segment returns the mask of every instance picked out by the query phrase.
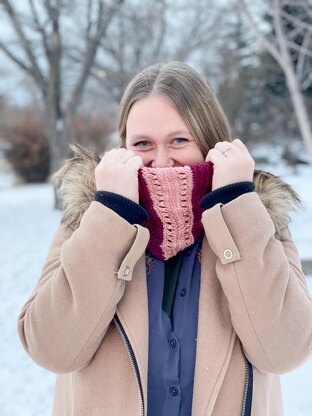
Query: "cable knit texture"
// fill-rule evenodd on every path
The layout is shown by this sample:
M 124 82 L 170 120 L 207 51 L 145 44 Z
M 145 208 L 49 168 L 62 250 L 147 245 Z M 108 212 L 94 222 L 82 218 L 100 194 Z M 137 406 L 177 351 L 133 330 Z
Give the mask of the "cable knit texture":
M 174 256 L 180 251 L 194 243 L 201 233 L 203 229 L 201 221 L 201 215 L 203 210 L 200 206 L 200 200 L 207 192 L 211 191 L 213 169 L 212 164 L 206 162 L 189 166 L 170 168 L 143 168 L 139 170 L 139 188 L 140 204 L 149 212 L 149 217 L 142 225 L 148 228 L 150 232 L 150 239 L 147 249 L 156 257 L 162 260 L 166 260 Z

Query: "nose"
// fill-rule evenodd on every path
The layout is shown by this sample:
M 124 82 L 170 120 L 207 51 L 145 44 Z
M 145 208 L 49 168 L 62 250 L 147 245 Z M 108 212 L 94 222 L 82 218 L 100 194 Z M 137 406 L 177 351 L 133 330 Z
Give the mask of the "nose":
M 152 161 L 151 166 L 151 167 L 156 168 L 174 167 L 174 162 L 173 160 L 166 151 L 158 151 L 155 155 Z

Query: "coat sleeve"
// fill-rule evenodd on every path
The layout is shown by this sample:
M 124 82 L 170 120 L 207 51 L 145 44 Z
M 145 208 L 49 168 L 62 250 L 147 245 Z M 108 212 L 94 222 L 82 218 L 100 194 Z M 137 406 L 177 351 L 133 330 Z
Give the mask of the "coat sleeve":
M 256 192 L 240 196 L 226 205 L 218 204 L 203 213 L 202 221 L 209 244 L 217 257 L 216 272 L 228 302 L 233 327 L 241 341 L 248 360 L 260 370 L 273 373 L 283 373 L 294 369 L 312 354 L 312 300 L 302 270 L 298 253 L 288 231 L 287 227 L 277 236 L 274 225 L 267 211 Z
M 124 293 L 126 281 L 130 281 L 136 263 L 145 251 L 149 236 L 148 230 L 140 225 L 132 225 L 104 205 L 94 201 L 87 210 L 78 229 L 73 231 L 61 223 L 55 235 L 39 280 L 32 295 L 23 308 L 18 319 L 18 332 L 24 347 L 31 357 L 41 366 L 58 373 L 71 372 L 85 367 L 95 354 L 115 313 L 117 305 Z

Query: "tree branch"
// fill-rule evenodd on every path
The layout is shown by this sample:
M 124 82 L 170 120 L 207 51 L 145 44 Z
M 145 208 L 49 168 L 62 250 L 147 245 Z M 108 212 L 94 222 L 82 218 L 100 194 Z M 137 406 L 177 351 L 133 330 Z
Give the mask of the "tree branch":
M 302 32 L 305 29 L 301 27 L 294 27 L 294 29 L 289 31 L 287 34 L 287 38 L 290 40 L 294 38 Z
M 300 87 L 301 85 L 301 90 L 304 91 L 309 88 L 312 83 L 312 74 L 311 71 L 304 81 L 302 81 Z
M 282 13 L 280 2 L 280 0 L 274 0 L 273 22 L 274 28 L 276 35 L 277 43 L 279 47 L 283 62 L 285 62 L 285 59 L 290 58 L 289 56 L 289 52 L 282 26 L 282 21 L 281 17 Z
M 288 13 L 283 10 L 281 10 L 280 13 L 281 17 L 282 17 L 290 22 L 292 22 L 296 27 L 300 27 L 309 31 L 312 31 L 312 25 L 303 21 L 297 17 Z
M 68 105 L 67 109 L 70 113 L 74 113 L 76 111 L 86 82 L 95 58 L 97 50 L 101 40 L 105 33 L 112 18 L 124 1 L 125 0 L 119 0 L 112 5 L 107 12 L 105 17 L 104 14 L 103 0 L 98 0 L 98 11 L 96 24 L 96 32 L 93 38 L 89 38 L 86 46 L 87 48 L 84 62 L 76 85 L 74 89 Z
M 16 56 L 8 49 L 4 43 L 0 41 L 0 49 L 15 63 L 24 71 L 29 75 L 33 76 L 33 74 L 31 68 L 28 67 L 26 63 L 25 63 Z
M 207 10 L 203 10 L 203 9 L 199 7 L 192 10 L 196 12 L 194 16 L 188 18 L 189 22 L 188 26 L 190 29 L 184 38 L 180 48 L 176 51 L 175 55 L 175 59 L 185 61 L 191 53 L 197 49 L 197 48 L 209 43 L 210 41 L 215 40 L 215 30 L 219 27 L 221 22 L 224 15 L 224 8 L 220 7 L 217 14 L 214 16 L 209 15 L 210 19 L 207 16 Z
M 86 35 L 86 36 L 88 40 L 91 36 L 92 22 L 92 14 L 93 4 L 93 0 L 88 0 L 87 13 L 87 18 Z
M 10 19 L 17 34 L 21 42 L 22 47 L 26 54 L 29 60 L 31 66 L 32 72 L 33 70 L 32 76 L 40 88 L 43 93 L 45 92 L 46 88 L 46 83 L 43 75 L 40 69 L 36 59 L 32 51 L 31 45 L 24 32 L 15 12 L 12 6 L 8 0 L 1 0 L 1 2 Z
M 35 24 L 35 28 L 40 34 L 42 38 L 42 42 L 44 47 L 44 50 L 48 59 L 49 59 L 49 52 L 47 40 L 47 34 L 45 30 L 45 28 L 40 22 L 37 11 L 35 7 L 34 2 L 33 0 L 28 0 L 32 14 L 33 20 Z
M 281 54 L 277 47 L 273 46 L 261 31 L 258 26 L 246 5 L 244 0 L 238 0 L 238 4 L 240 8 L 243 12 L 247 18 L 250 24 L 253 28 L 257 37 L 263 44 L 270 54 L 275 58 L 278 63 L 282 66 L 284 65 Z
M 165 38 L 167 32 L 167 28 L 166 15 L 167 5 L 166 0 L 160 0 L 161 10 L 159 30 L 159 35 L 156 41 L 156 44 L 153 52 L 153 56 L 154 60 L 158 57 L 163 46 Z
M 305 51 L 310 42 L 311 37 L 311 33 L 309 32 L 307 32 L 304 37 L 302 44 L 300 47 L 299 55 L 297 63 L 296 70 L 297 77 L 300 83 L 301 83 L 303 74 L 305 59 L 307 55 Z M 312 50 L 311 52 L 311 57 L 312 55 Z
M 312 17 L 312 1 L 310 1 L 310 5 L 308 5 L 304 3 L 301 5 L 305 11 L 306 15 L 310 17 L 311 19 Z
M 294 42 L 290 41 L 287 42 L 289 46 L 290 47 L 295 50 L 303 53 L 307 56 L 312 57 L 312 50 L 307 48 L 302 45 L 299 45 Z M 311 33 L 310 36 L 311 38 Z

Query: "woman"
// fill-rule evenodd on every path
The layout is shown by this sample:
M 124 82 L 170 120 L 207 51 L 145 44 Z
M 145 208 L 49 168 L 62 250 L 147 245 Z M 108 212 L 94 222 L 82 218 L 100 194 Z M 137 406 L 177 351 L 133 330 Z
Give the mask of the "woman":
M 164 415 L 225 416 L 230 415 L 277 416 L 283 413 L 278 375 L 299 366 L 311 354 L 312 336 L 312 304 L 295 246 L 287 228 L 288 213 L 299 202 L 296 193 L 279 179 L 267 173 L 254 171 L 254 162 L 241 140 L 232 140 L 226 117 L 211 90 L 196 72 L 183 63 L 155 64 L 136 76 L 128 86 L 121 103 L 119 121 L 120 147 L 105 153 L 102 159 L 80 147 L 74 147 L 75 155 L 55 176 L 64 202 L 63 218 L 52 244 L 39 281 L 31 297 L 24 307 L 19 318 L 19 333 L 25 349 L 38 364 L 58 374 L 55 395 L 54 416 L 119 415 Z

